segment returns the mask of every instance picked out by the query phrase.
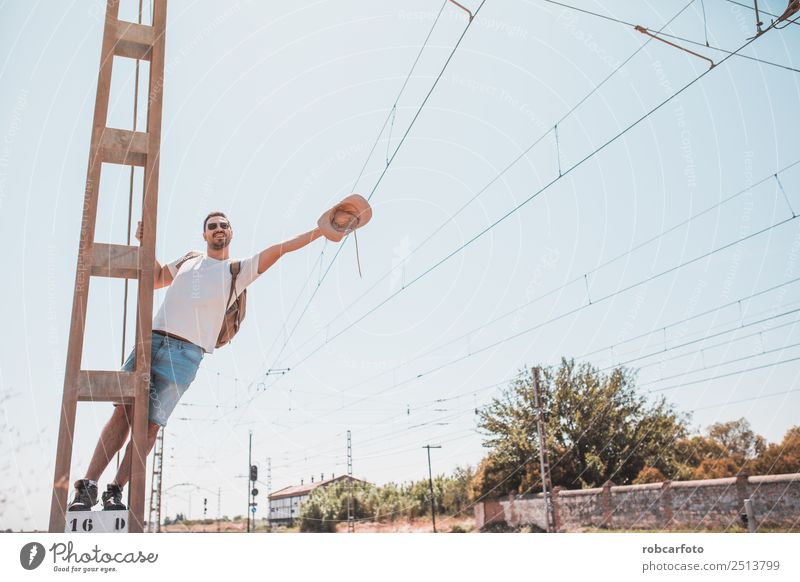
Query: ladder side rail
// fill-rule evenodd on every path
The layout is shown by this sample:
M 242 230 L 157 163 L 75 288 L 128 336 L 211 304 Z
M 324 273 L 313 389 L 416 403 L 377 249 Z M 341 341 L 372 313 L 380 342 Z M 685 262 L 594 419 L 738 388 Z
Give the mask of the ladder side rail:
M 147 123 L 148 151 L 144 176 L 144 190 L 142 206 L 142 219 L 144 229 L 140 250 L 140 268 L 137 295 L 136 340 L 136 368 L 134 417 L 132 424 L 133 453 L 131 457 L 131 473 L 129 489 L 130 532 L 143 532 L 144 522 L 149 395 L 151 338 L 153 312 L 155 244 L 157 228 L 157 208 L 164 77 L 167 0 L 155 0 L 153 15 L 154 42 L 151 57 L 149 82 Z
M 78 378 L 80 374 L 90 277 L 90 262 L 92 257 L 102 160 L 99 154 L 101 142 L 107 119 L 115 41 L 115 24 L 118 18 L 119 4 L 114 0 L 108 0 L 104 28 L 97 87 L 83 208 L 70 327 L 59 428 L 49 526 L 49 532 L 64 532 L 67 501 L 70 485 L 69 480 L 77 403 Z

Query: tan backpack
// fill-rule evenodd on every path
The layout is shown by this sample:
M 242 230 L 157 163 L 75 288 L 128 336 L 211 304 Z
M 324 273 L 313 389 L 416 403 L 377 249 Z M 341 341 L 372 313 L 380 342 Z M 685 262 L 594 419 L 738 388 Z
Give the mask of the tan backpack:
M 247 289 L 243 290 L 241 294 L 236 295 L 236 281 L 241 269 L 241 261 L 233 261 L 230 265 L 230 271 L 232 278 L 229 296 L 226 303 L 227 307 L 219 335 L 216 344 L 217 349 L 229 343 L 238 332 L 246 312 L 246 303 Z M 188 260 L 201 256 L 202 253 L 191 251 L 185 255 L 176 265 L 176 269 L 180 270 L 181 266 Z

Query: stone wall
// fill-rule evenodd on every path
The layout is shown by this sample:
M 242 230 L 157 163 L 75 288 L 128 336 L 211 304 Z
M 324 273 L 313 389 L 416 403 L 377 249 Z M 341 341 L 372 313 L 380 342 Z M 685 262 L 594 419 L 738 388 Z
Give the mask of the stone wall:
M 642 485 L 617 486 L 609 482 L 601 488 L 578 490 L 565 490 L 557 486 L 551 496 L 558 531 L 568 531 L 586 527 L 622 529 L 725 529 L 740 522 L 740 516 L 744 511 L 744 499 L 751 499 L 758 526 L 788 528 L 800 531 L 800 473 L 785 475 L 755 476 L 740 475 L 734 478 L 667 482 Z M 476 524 L 480 528 L 493 523 L 504 523 L 512 527 L 529 525 L 542 529 L 546 528 L 544 499 L 542 494 L 520 496 L 510 495 L 506 498 L 479 502 L 475 507 Z

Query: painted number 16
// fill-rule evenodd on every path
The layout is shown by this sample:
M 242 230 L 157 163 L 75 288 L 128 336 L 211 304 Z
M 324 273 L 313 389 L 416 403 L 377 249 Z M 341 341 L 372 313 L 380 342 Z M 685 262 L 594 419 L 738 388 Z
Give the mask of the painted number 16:
M 91 518 L 87 518 L 82 521 L 81 526 L 82 530 L 87 532 L 92 531 L 93 527 L 92 520 Z M 77 532 L 78 519 L 74 518 L 70 521 L 71 525 L 71 532 Z

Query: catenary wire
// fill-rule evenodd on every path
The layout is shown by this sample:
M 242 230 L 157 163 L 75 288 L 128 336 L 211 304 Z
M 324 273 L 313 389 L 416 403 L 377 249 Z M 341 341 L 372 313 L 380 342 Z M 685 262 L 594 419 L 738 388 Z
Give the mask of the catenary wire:
M 561 285 L 518 306 L 489 321 L 437 346 L 426 351 L 426 353 L 438 350 L 465 339 L 539 301 L 557 293 L 595 273 L 601 269 L 618 261 L 669 234 L 742 195 L 770 180 L 776 175 L 782 173 L 799 164 L 800 160 L 796 161 L 765 177 L 753 184 L 733 194 L 661 232 L 641 242 L 624 252 L 619 254 L 588 271 L 577 276 Z M 420 356 L 405 361 L 400 365 L 367 378 L 364 383 L 394 371 L 420 358 Z M 329 326 L 334 320 L 330 320 L 325 327 Z M 297 347 L 300 349 L 309 342 Z
M 392 162 L 403 145 L 413 126 L 439 82 L 473 22 L 487 0 L 483 0 L 478 7 L 462 32 L 422 102 L 417 110 L 389 160 L 385 166 L 367 198 L 367 201 L 371 199 L 380 183 L 390 167 Z M 335 253 L 311 294 L 292 329 L 284 341 L 282 346 L 274 360 L 277 366 L 283 353 L 290 341 L 321 286 L 348 240 L 349 234 L 338 247 Z
M 392 293 L 386 298 L 368 311 L 354 320 L 348 325 L 328 340 L 331 341 L 340 336 L 386 304 L 395 297 L 409 288 L 448 261 L 508 218 L 555 184 L 631 130 L 660 109 L 666 104 L 702 79 L 712 71 L 719 69 L 719 66 L 755 40 L 754 38 L 747 41 L 739 47 L 737 51 L 725 57 L 713 68 L 706 70 L 683 86 L 618 133 L 609 139 L 542 187 L 471 238 L 429 267 L 399 290 Z M 314 350 L 297 362 L 291 369 L 296 368 L 320 350 L 322 346 Z
M 350 308 L 356 304 L 383 281 L 405 265 L 411 257 L 423 247 L 479 197 L 505 173 L 526 157 L 529 152 L 554 130 L 548 129 L 509 164 L 494 178 L 486 184 L 464 204 L 453 213 L 394 267 L 390 269 L 380 277 L 366 290 L 343 309 L 332 319 L 327 322 L 323 327 L 328 327 L 344 315 L 348 313 Z M 630 55 L 616 67 L 601 81 L 597 84 L 562 116 L 556 121 L 553 127 L 557 127 L 571 115 L 585 102 L 601 88 L 618 72 L 653 40 L 649 38 Z M 668 26 L 695 1 L 691 0 L 662 26 L 659 32 Z M 315 338 L 313 336 L 296 348 L 301 349 Z

